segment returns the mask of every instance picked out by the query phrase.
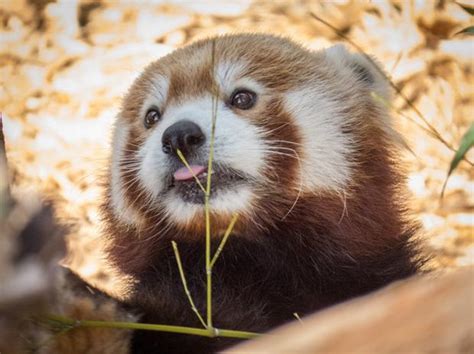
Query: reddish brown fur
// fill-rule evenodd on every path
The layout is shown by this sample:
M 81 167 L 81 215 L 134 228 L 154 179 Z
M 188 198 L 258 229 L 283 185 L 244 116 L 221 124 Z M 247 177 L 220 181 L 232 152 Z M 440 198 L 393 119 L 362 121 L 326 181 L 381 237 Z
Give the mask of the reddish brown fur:
M 252 212 L 242 216 L 216 266 L 214 277 L 214 313 L 216 326 L 235 329 L 263 331 L 291 319 L 294 312 L 304 314 L 367 292 L 414 273 L 419 269 L 420 261 L 413 236 L 418 227 L 406 215 L 404 177 L 398 164 L 398 148 L 380 120 L 380 109 L 370 98 L 371 87 L 354 73 L 353 83 L 359 87 L 357 94 L 341 92 L 333 80 L 338 70 L 326 67 L 317 71 L 324 57 L 310 55 L 294 44 L 276 38 L 257 36 L 224 37 L 216 41 L 215 61 L 238 59 L 249 63 L 246 74 L 269 88 L 272 95 L 261 99 L 255 109 L 242 114 L 243 118 L 272 132 L 266 139 L 288 141 L 279 145 L 295 150 L 296 155 L 311 153 L 299 147 L 301 136 L 290 112 L 286 111 L 283 102 L 284 93 L 307 82 L 308 78 L 320 81 L 346 105 L 345 113 L 352 118 L 343 129 L 354 138 L 355 154 L 349 157 L 353 163 L 353 174 L 343 197 L 335 191 L 317 191 L 302 193 L 294 206 L 298 191 L 298 159 L 276 155 L 268 156 L 271 168 L 265 171 L 266 179 L 261 185 Z M 133 181 L 134 176 L 124 174 L 124 183 L 132 185 L 125 196 L 129 205 L 146 220 L 140 226 L 126 225 L 113 213 L 109 195 L 103 207 L 110 242 L 109 253 L 111 261 L 123 271 L 139 280 L 128 302 L 142 314 L 144 321 L 195 326 L 199 325 L 187 302 L 180 283 L 170 241 L 178 242 L 191 291 L 201 312 L 205 308 L 203 244 L 204 217 L 196 217 L 184 226 L 165 220 L 161 207 L 146 208 L 136 199 L 141 187 Z M 202 41 L 177 51 L 149 66 L 135 83 L 125 99 L 121 115 L 131 128 L 127 153 L 129 159 L 146 134 L 138 113 L 154 74 L 161 73 L 170 77 L 170 91 L 164 107 L 172 102 L 184 101 L 214 87 L 212 75 L 212 41 Z M 137 352 L 150 351 L 207 353 L 230 343 L 222 340 L 144 333 L 137 333 L 133 347 Z M 214 250 L 222 229 L 227 227 L 231 215 L 212 215 Z

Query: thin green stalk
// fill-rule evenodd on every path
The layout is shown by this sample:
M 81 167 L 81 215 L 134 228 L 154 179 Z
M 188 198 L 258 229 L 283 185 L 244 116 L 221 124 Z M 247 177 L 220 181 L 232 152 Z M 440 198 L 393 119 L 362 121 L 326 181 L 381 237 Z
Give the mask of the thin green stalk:
M 211 236 L 210 213 L 210 207 L 209 202 L 211 191 L 211 184 L 212 166 L 214 153 L 215 130 L 217 115 L 217 109 L 219 93 L 217 85 L 215 86 L 213 91 L 212 100 L 212 120 L 210 142 L 210 148 L 208 166 L 208 172 L 205 199 L 205 210 L 206 232 L 206 252 L 205 256 L 206 262 L 207 304 L 207 328 L 211 331 L 213 327 L 212 324 L 212 278 L 211 255 Z M 212 41 L 211 66 L 213 71 L 215 67 L 215 40 Z
M 181 326 L 166 325 L 142 323 L 131 322 L 111 321 L 87 320 L 76 320 L 61 316 L 51 315 L 47 318 L 51 322 L 66 326 L 71 326 L 74 328 L 94 327 L 95 328 L 113 328 L 122 329 L 143 330 L 158 331 L 176 333 L 202 336 L 209 337 L 224 337 L 246 339 L 255 338 L 260 334 L 249 332 L 214 328 L 211 332 L 207 329 Z
M 206 286 L 207 320 L 207 328 L 212 331 L 212 273 L 212 269 L 210 266 L 210 253 L 211 249 L 210 242 L 210 222 L 209 199 L 209 195 L 206 194 L 205 199 L 205 210 L 206 232 L 206 242 L 205 246 L 206 250 L 205 252 L 206 272 L 206 280 L 207 288 Z
M 177 151 L 178 156 L 183 163 L 188 169 L 194 178 L 196 182 L 200 188 L 205 194 L 206 192 L 206 190 L 198 178 L 194 173 L 192 169 L 182 153 L 178 148 Z
M 187 282 L 184 273 L 178 247 L 175 241 L 172 241 L 172 244 L 180 275 L 181 279 L 185 292 L 193 311 L 194 311 L 198 318 L 205 328 L 207 327 L 205 322 L 198 310 L 192 298 L 191 294 L 187 285 Z
M 211 268 L 212 269 L 219 256 L 223 249 L 227 241 L 227 240 L 231 233 L 238 218 L 238 214 L 234 214 L 230 223 L 221 241 L 215 254 L 212 259 L 210 264 Z

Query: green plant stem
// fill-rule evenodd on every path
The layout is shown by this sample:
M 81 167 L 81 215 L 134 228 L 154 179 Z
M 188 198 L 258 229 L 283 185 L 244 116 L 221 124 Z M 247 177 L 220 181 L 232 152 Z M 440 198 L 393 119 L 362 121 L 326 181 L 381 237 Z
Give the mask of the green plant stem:
M 206 241 L 205 243 L 206 251 L 205 255 L 206 267 L 207 298 L 207 327 L 210 332 L 213 329 L 212 322 L 212 278 L 211 255 L 211 236 L 210 213 L 210 208 L 209 201 L 211 193 L 211 184 L 212 166 L 214 154 L 214 150 L 215 130 L 217 114 L 217 107 L 219 94 L 217 86 L 213 89 L 212 102 L 212 114 L 211 121 L 212 119 L 210 142 L 210 148 L 208 164 L 208 172 L 205 199 L 205 203 Z M 212 41 L 211 66 L 213 70 L 215 67 L 215 40 Z
M 175 241 L 172 241 L 172 244 L 180 275 L 181 279 L 185 292 L 193 311 L 194 311 L 198 318 L 205 328 L 207 327 L 205 322 L 198 310 L 194 302 L 188 287 L 186 279 L 184 273 L 178 247 Z
M 238 218 L 238 214 L 234 214 L 230 223 L 219 245 L 217 250 L 212 259 L 210 265 L 211 269 L 212 269 L 219 256 L 223 249 L 227 241 L 227 240 L 231 233 Z
M 61 316 L 53 315 L 48 316 L 48 320 L 66 326 L 71 326 L 74 328 L 94 327 L 95 328 L 113 328 L 122 329 L 143 330 L 158 331 L 176 333 L 202 336 L 209 337 L 224 337 L 246 339 L 257 337 L 258 333 L 214 328 L 211 332 L 207 329 L 180 326 L 140 323 L 130 322 L 110 321 L 88 320 L 76 320 Z
M 182 153 L 178 148 L 177 150 L 177 154 L 180 159 L 183 163 L 188 169 L 192 175 L 198 185 L 203 192 L 206 193 L 206 190 L 198 178 L 195 174 L 187 161 Z
M 212 331 L 212 273 L 212 269 L 210 266 L 210 254 L 211 250 L 210 239 L 210 218 L 209 201 L 209 197 L 206 193 L 205 200 L 205 213 L 206 229 L 205 260 L 206 264 L 205 268 L 206 274 L 206 289 L 207 317 L 207 328 Z

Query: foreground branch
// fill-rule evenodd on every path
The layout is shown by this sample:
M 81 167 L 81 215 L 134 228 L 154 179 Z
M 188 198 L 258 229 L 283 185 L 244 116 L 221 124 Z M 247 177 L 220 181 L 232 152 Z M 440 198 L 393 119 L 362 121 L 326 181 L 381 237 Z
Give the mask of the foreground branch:
M 327 353 L 377 353 L 381 354 L 398 353 L 474 353 L 474 268 L 470 267 L 436 277 L 432 274 L 412 277 L 360 298 L 355 299 L 303 318 L 303 323 L 294 322 L 261 337 L 254 341 L 249 341 L 228 350 L 224 353 L 247 354 Z

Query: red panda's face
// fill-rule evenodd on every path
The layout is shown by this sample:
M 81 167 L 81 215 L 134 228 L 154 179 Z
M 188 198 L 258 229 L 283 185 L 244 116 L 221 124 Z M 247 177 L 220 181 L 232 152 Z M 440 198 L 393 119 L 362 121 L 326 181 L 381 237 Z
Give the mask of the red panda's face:
M 185 228 L 203 219 L 204 193 L 201 187 L 206 188 L 208 164 L 211 153 L 212 122 L 215 118 L 210 206 L 213 218 L 224 225 L 233 213 L 238 213 L 250 223 L 259 223 L 257 215 L 265 215 L 266 220 L 284 218 L 298 201 L 306 195 L 322 193 L 343 192 L 349 184 L 357 159 L 356 152 L 361 142 L 358 125 L 369 124 L 362 122 L 367 104 L 373 106 L 370 91 L 382 92 L 375 70 L 366 68 L 370 64 L 338 47 L 325 52 L 312 53 L 286 40 L 263 35 L 238 35 L 203 41 L 176 51 L 149 66 L 135 82 L 125 99 L 115 127 L 109 196 L 116 217 L 125 224 L 139 225 L 152 216 L 170 221 Z M 184 156 L 189 166 L 183 164 L 178 152 Z M 201 186 L 194 180 L 199 179 Z

